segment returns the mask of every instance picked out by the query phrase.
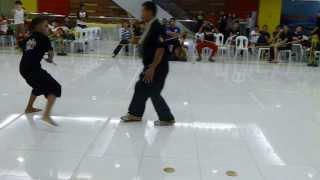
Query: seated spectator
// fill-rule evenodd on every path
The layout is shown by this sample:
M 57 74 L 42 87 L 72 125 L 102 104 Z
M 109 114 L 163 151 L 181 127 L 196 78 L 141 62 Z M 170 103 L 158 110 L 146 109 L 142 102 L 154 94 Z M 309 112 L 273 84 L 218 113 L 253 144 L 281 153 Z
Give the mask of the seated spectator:
M 175 60 L 180 61 L 187 61 L 188 48 L 185 44 L 185 41 L 187 37 L 187 33 L 182 33 L 180 38 L 179 41 L 180 45 L 176 50 L 176 55 Z
M 76 22 L 71 20 L 69 16 L 65 16 L 64 21 L 64 26 L 68 28 L 68 29 L 72 29 L 75 28 L 76 24 Z
M 125 49 L 125 52 L 128 57 L 129 55 L 129 46 L 128 46 L 130 43 L 130 39 L 132 38 L 132 34 L 130 28 L 130 26 L 128 22 L 127 22 L 123 23 L 122 29 L 121 27 L 120 29 L 121 39 L 119 44 L 115 49 L 113 52 L 113 56 L 111 57 L 115 58 L 118 55 L 124 45 Z
M 305 32 L 303 26 L 299 25 L 299 27 L 298 25 L 293 33 L 293 39 L 292 37 L 293 41 L 294 41 L 298 44 L 302 44 L 305 47 L 310 47 L 311 44 L 310 43 L 309 38 Z
M 259 37 L 257 41 L 256 45 L 261 46 L 266 46 L 270 45 L 271 41 L 271 36 L 269 32 L 268 31 L 268 26 L 266 25 L 264 25 L 262 29 L 259 33 Z
M 271 47 L 270 56 L 270 62 L 273 63 L 278 63 L 278 52 L 282 50 L 290 50 L 291 48 L 293 35 L 292 34 L 290 31 L 289 27 L 285 25 L 282 29 L 280 26 L 278 33 L 279 34 L 276 34 L 274 38 L 275 38 L 273 42 L 274 42 L 273 46 Z
M 295 31 L 293 32 L 292 37 L 293 41 L 297 42 L 298 43 L 303 43 L 304 41 L 308 39 L 306 34 L 305 34 L 303 26 L 297 26 Z
M 256 26 L 251 30 L 249 39 L 251 46 L 255 46 L 257 43 L 260 36 L 259 30 L 259 26 Z
M 209 61 L 213 62 L 216 61 L 212 58 L 217 54 L 218 50 L 218 46 L 215 43 L 215 37 L 213 31 L 214 28 L 213 27 L 210 23 L 206 22 L 201 26 L 199 33 L 203 33 L 204 39 L 199 39 L 196 45 L 197 53 L 198 53 L 198 57 L 197 61 L 201 61 L 202 59 L 202 52 L 204 48 L 208 48 L 211 50 L 211 54 L 209 58 Z
M 0 16 L 0 35 L 6 35 L 8 31 L 8 22 L 5 16 Z
M 179 50 L 176 49 L 179 48 L 181 46 L 179 41 L 180 33 L 181 32 L 180 28 L 176 26 L 176 20 L 173 18 L 171 18 L 169 23 L 169 27 L 166 28 L 167 42 L 168 46 L 169 44 L 169 50 L 170 50 L 172 54 L 173 52 L 175 56 L 178 56 Z
M 71 29 L 65 26 L 65 22 L 61 23 L 59 23 L 55 21 L 53 21 L 49 26 L 50 33 L 49 36 L 51 39 L 55 44 L 57 55 L 61 56 L 65 56 L 67 55 L 66 51 L 65 44 L 67 41 L 71 41 L 75 39 L 75 36 Z
M 56 29 L 58 25 L 56 21 L 55 20 L 53 21 L 52 22 L 48 24 L 49 32 L 49 33 L 53 33 Z
M 229 45 L 234 46 L 236 45 L 236 39 L 238 35 L 236 35 L 238 34 L 231 31 L 228 38 L 227 38 L 226 42 L 229 42 Z

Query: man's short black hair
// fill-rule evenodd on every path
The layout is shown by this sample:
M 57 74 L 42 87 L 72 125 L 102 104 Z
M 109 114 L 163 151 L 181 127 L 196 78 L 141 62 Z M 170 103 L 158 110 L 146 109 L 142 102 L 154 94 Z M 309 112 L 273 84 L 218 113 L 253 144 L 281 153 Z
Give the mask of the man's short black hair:
M 16 0 L 15 3 L 17 5 L 22 5 L 23 4 L 22 1 L 18 0 Z
M 155 3 L 151 1 L 147 1 L 145 2 L 144 2 L 142 6 L 147 10 L 151 11 L 155 17 L 157 14 L 157 7 Z

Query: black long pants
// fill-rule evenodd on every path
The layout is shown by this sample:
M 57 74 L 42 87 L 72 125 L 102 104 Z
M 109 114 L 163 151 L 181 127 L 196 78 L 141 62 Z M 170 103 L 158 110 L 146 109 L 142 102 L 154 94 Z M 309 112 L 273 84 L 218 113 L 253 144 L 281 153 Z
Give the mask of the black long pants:
M 129 52 L 129 48 L 128 44 L 129 46 L 129 41 L 127 40 L 121 40 L 119 44 L 115 49 L 113 53 L 114 55 L 118 55 L 121 50 L 124 45 L 125 47 L 125 52 L 128 53 Z
M 169 121 L 174 120 L 174 116 L 173 116 L 169 107 L 164 99 L 161 95 L 162 90 L 163 90 L 168 72 L 166 69 L 164 72 L 157 72 L 156 71 L 154 80 L 152 83 L 148 84 L 143 81 L 144 73 L 146 69 L 146 67 L 142 73 L 141 72 L 140 78 L 136 84 L 135 86 L 135 90 L 134 95 L 129 107 L 129 112 L 130 114 L 138 117 L 142 117 L 145 111 L 146 103 L 149 98 L 151 98 L 151 100 L 158 115 L 160 121 Z

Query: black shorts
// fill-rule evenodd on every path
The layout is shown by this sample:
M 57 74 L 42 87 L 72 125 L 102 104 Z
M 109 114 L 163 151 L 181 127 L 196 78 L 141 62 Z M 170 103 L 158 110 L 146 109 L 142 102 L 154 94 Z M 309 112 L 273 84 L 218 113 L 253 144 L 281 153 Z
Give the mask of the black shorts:
M 43 95 L 46 97 L 49 95 L 54 95 L 57 97 L 61 97 L 61 85 L 48 73 L 45 70 L 41 69 L 42 70 L 26 72 L 21 72 L 21 73 L 23 77 L 29 85 L 33 88 L 32 91 L 32 95 L 39 96 Z

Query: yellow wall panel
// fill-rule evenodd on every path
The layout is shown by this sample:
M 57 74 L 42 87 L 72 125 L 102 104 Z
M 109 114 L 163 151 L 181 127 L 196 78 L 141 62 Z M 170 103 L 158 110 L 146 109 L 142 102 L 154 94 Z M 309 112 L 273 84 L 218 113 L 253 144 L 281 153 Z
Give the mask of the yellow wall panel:
M 24 8 L 29 12 L 38 12 L 38 5 L 37 1 L 39 0 L 22 0 Z
M 269 27 L 269 31 L 272 32 L 275 28 L 276 26 L 280 24 L 282 7 L 282 0 L 260 0 L 259 11 L 259 26 L 261 27 L 264 25 L 268 25 Z

